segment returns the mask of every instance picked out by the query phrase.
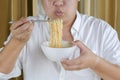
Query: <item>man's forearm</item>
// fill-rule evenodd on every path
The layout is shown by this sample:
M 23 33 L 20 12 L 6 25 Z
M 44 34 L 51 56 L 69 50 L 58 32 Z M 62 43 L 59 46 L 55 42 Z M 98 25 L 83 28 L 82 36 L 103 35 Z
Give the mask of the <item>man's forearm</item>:
M 25 44 L 26 43 L 21 43 L 18 41 L 14 39 L 11 39 L 9 42 L 0 53 L 0 72 L 7 74 L 7 73 L 11 72 L 11 71 L 13 68 L 15 64 L 20 52 L 24 46 Z
M 99 61 L 95 67 L 96 68 L 92 68 L 94 71 L 98 73 L 98 75 L 99 75 L 105 80 L 120 80 L 120 66 L 117 66 L 108 62 L 105 60 L 100 58 Z

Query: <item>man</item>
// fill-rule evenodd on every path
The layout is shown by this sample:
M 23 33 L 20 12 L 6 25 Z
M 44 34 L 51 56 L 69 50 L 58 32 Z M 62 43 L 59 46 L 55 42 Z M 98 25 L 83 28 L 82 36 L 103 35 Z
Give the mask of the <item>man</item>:
M 102 78 L 105 80 L 120 80 L 120 60 L 120 45 L 119 41 L 117 37 L 116 31 L 112 29 L 112 27 L 105 22 L 103 21 L 90 16 L 82 15 L 77 11 L 77 7 L 79 0 L 42 0 L 42 2 L 43 8 L 46 14 L 49 18 L 54 19 L 59 18 L 63 20 L 63 40 L 72 41 L 73 41 L 73 44 L 78 46 L 77 50 L 75 52 L 72 60 L 64 59 L 61 61 L 63 65 L 66 70 L 66 73 L 65 80 L 99 80 Z M 43 41 L 48 40 L 49 40 L 49 28 L 48 28 L 46 23 L 34 23 L 34 26 L 30 19 L 26 18 L 21 18 L 20 20 L 12 24 L 10 30 L 11 30 L 11 34 L 5 44 L 6 46 L 1 50 L 0 55 L 0 73 L 1 71 L 0 77 L 2 80 L 7 79 L 18 76 L 21 74 L 20 70 L 23 69 L 24 76 L 24 80 L 55 80 L 59 79 L 59 66 L 54 62 L 53 62 L 46 58 L 40 47 L 40 45 Z M 41 19 L 41 17 L 36 17 L 38 18 L 32 18 L 35 19 Z

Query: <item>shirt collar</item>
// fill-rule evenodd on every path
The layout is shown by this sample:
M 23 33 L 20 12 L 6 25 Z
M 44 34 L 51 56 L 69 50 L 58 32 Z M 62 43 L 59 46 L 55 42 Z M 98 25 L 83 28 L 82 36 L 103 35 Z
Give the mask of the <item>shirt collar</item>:
M 76 11 L 76 18 L 74 23 L 73 24 L 72 29 L 78 32 L 79 32 L 80 25 L 81 21 L 81 17 L 78 11 Z

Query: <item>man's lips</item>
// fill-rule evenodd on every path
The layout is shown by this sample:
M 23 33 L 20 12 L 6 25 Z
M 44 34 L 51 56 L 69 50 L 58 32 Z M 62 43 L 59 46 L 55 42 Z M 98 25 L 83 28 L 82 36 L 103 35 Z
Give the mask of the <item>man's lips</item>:
M 57 16 L 62 16 L 63 14 L 63 12 L 61 11 L 56 11 L 55 14 Z

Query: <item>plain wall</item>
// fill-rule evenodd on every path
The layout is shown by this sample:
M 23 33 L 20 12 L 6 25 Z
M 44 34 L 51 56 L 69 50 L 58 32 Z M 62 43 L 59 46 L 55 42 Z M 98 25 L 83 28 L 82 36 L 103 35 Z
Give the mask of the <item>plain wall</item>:
M 0 47 L 2 47 L 3 43 L 6 39 L 9 34 L 9 24 L 8 23 L 10 19 L 10 0 L 0 0 Z

